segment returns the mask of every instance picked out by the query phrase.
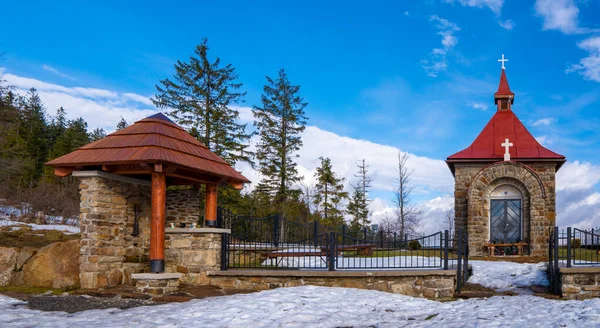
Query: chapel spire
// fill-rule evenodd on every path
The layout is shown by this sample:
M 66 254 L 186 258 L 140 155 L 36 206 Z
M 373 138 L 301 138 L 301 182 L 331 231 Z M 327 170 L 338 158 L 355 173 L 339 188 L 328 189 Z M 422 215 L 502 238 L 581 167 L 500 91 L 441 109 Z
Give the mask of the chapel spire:
M 514 102 L 514 93 L 510 89 L 506 76 L 504 62 L 508 61 L 508 59 L 504 59 L 504 53 L 501 60 L 497 60 L 502 63 L 502 67 L 500 81 L 499 86 L 497 91 L 494 95 L 495 104 L 497 105 L 498 111 L 509 110 L 511 109 L 511 106 Z

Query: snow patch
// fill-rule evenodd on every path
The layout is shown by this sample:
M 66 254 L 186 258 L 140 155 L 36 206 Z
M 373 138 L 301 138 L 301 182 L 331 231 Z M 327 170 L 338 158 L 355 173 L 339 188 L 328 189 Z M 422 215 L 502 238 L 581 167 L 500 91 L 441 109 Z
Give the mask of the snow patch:
M 501 292 L 508 291 L 523 292 L 523 288 L 526 288 L 532 285 L 538 285 L 549 286 L 549 281 L 547 280 L 546 267 L 546 263 L 519 263 L 500 261 L 478 261 L 474 260 L 469 262 L 473 269 L 473 273 L 468 281 L 470 283 L 479 284 L 485 287 L 491 288 Z
M 462 300 L 444 303 L 401 295 L 368 290 L 303 286 L 304 287 L 283 288 L 250 294 L 207 298 L 183 303 L 175 303 L 122 310 L 115 309 L 93 310 L 70 314 L 62 312 L 44 312 L 27 309 L 22 302 L 0 295 L 0 326 L 21 327 L 196 327 L 390 327 L 585 327 L 598 327 L 600 323 L 600 299 L 577 301 L 550 300 L 528 295 Z

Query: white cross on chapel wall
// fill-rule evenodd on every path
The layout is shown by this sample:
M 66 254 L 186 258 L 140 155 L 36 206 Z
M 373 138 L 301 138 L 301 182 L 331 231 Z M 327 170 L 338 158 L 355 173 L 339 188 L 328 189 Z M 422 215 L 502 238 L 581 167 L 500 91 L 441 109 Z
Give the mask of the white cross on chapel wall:
M 504 143 L 501 144 L 501 146 L 505 148 L 504 161 L 510 161 L 511 157 L 510 153 L 509 148 L 513 146 L 513 143 L 510 143 L 508 138 L 506 138 Z

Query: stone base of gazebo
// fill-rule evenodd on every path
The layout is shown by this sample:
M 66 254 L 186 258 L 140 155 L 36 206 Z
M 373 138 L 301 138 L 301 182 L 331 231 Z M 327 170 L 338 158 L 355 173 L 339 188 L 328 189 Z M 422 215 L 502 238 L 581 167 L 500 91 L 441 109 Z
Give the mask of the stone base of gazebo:
M 136 292 L 153 295 L 162 295 L 171 293 L 177 291 L 179 286 L 179 280 L 183 275 L 179 273 L 139 273 L 137 274 L 132 274 L 131 277 L 135 282 Z

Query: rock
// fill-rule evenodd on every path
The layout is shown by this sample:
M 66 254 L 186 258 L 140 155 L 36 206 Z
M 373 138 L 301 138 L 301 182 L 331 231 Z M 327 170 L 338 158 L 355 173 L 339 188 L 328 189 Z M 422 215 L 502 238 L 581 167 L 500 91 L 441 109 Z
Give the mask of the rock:
M 79 271 L 79 263 L 80 252 L 79 239 L 66 242 L 60 242 L 51 244 L 40 249 L 23 267 L 23 283 L 26 285 L 53 288 L 62 288 L 76 286 L 80 284 Z
M 0 286 L 8 286 L 13 278 L 16 272 L 18 260 L 20 248 L 2 247 L 0 249 Z

